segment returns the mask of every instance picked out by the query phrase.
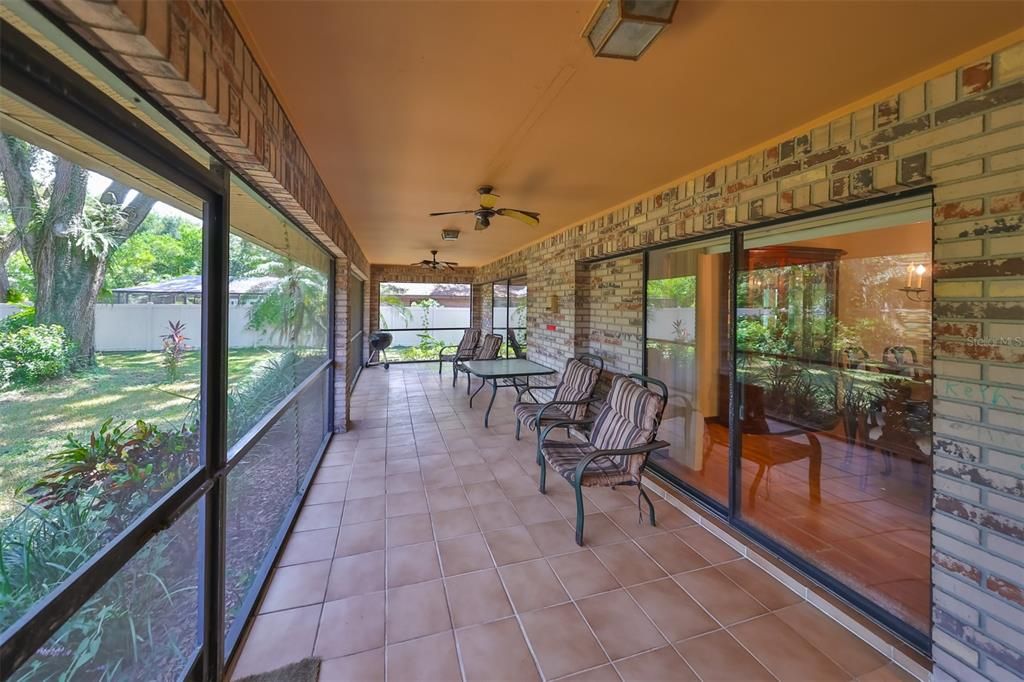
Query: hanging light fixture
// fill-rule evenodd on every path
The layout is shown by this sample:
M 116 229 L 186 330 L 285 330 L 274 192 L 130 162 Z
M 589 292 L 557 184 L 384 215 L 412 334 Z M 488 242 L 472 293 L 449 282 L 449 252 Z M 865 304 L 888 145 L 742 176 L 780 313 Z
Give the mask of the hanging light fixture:
M 584 36 L 590 44 L 595 56 L 636 60 L 644 53 L 653 41 L 671 22 L 678 0 L 602 0 L 584 31 Z

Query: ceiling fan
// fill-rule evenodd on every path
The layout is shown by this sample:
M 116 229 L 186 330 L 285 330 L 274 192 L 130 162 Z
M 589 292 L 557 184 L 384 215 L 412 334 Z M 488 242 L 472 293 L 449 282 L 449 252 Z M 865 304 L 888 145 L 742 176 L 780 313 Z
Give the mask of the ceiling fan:
M 486 230 L 490 225 L 490 220 L 496 216 L 503 216 L 515 219 L 532 226 L 538 226 L 540 214 L 536 212 L 507 208 L 495 208 L 499 195 L 493 193 L 493 186 L 485 185 L 478 188 L 477 191 L 480 196 L 480 207 L 476 209 L 429 213 L 430 216 L 435 216 L 455 214 L 474 214 L 476 218 L 475 230 Z
M 432 260 L 425 259 L 410 265 L 413 267 L 418 267 L 426 269 L 439 270 L 450 270 L 455 268 L 458 264 L 457 262 L 443 261 L 438 261 L 436 257 L 438 251 L 436 249 L 431 250 Z

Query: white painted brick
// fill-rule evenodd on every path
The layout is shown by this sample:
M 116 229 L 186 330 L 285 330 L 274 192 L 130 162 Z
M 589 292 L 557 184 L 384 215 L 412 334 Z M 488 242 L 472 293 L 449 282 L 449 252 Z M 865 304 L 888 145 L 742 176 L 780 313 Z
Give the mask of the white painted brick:
M 1024 170 L 1015 170 L 996 174 L 991 174 L 983 178 L 954 183 L 937 187 L 934 193 L 935 200 L 940 203 L 968 197 L 999 193 L 1017 189 L 1024 186 Z
M 1024 145 L 1024 127 L 1011 127 L 972 138 L 966 141 L 944 146 L 931 151 L 931 158 L 932 164 L 938 166 L 956 162 L 973 157 L 987 155 L 993 152 L 1000 151 Z
M 892 154 L 896 157 L 903 157 L 919 151 L 979 134 L 983 131 L 983 116 L 977 116 L 957 123 L 950 124 L 911 136 L 892 145 Z

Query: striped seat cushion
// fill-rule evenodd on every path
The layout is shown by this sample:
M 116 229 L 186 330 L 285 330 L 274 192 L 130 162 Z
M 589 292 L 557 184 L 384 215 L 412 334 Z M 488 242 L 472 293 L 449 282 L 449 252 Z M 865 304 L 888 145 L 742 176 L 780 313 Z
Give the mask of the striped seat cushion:
M 598 368 L 586 364 L 572 357 L 567 363 L 561 381 L 554 395 L 554 401 L 582 401 L 591 398 L 597 383 L 600 372 Z M 585 416 L 587 405 L 572 406 L 568 411 L 572 419 L 581 419 Z
M 589 443 L 546 440 L 542 447 L 542 453 L 549 465 L 561 476 L 572 484 L 575 474 L 576 468 L 582 459 L 597 449 Z M 593 460 L 586 469 L 580 484 L 589 487 L 639 483 L 639 478 L 634 475 L 630 467 L 614 460 L 619 458 L 600 456 Z
M 514 407 L 514 414 L 516 419 L 531 430 L 536 430 L 537 426 L 536 421 L 537 414 L 543 406 L 543 404 L 533 403 L 517 403 Z M 545 424 L 557 421 L 565 421 L 573 419 L 568 413 L 558 407 L 554 406 L 549 408 L 545 411 L 543 421 Z
M 502 335 L 487 334 L 484 339 L 474 358 L 472 359 L 481 360 L 489 360 L 496 359 L 502 342 Z
M 462 339 L 459 344 L 455 355 L 460 358 L 465 357 L 471 357 L 478 344 L 482 332 L 478 329 L 472 328 L 466 330 Z
M 595 421 L 591 435 L 591 442 L 595 448 L 603 450 L 626 449 L 650 443 L 655 437 L 662 408 L 662 397 L 628 378 L 620 375 L 616 377 L 603 407 Z M 638 478 L 644 458 L 622 456 L 615 458 L 623 469 L 629 467 Z

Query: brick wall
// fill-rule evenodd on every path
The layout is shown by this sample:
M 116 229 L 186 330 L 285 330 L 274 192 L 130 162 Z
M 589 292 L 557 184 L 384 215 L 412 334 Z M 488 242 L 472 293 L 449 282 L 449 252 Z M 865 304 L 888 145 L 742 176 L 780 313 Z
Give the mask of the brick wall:
M 572 351 L 588 350 L 603 355 L 613 369 L 639 369 L 642 320 L 639 300 L 640 274 L 633 256 L 591 264 L 594 259 L 709 232 L 717 232 L 934 184 L 935 260 L 934 308 L 935 364 L 933 635 L 937 679 L 1024 678 L 1024 419 L 1024 91 L 1024 44 L 1016 43 L 896 92 L 750 154 L 680 180 L 641 199 L 613 209 L 477 270 L 477 283 L 526 272 L 528 276 L 530 357 L 557 368 Z M 546 310 L 548 296 L 558 296 L 558 313 Z
M 89 2 L 82 0 L 46 0 L 43 4 L 118 67 L 135 86 L 152 97 L 236 172 L 273 200 L 336 255 L 345 255 L 364 272 L 369 270 L 368 264 L 280 104 L 221 1 L 171 2 L 164 0 L 120 0 L 116 2 Z

